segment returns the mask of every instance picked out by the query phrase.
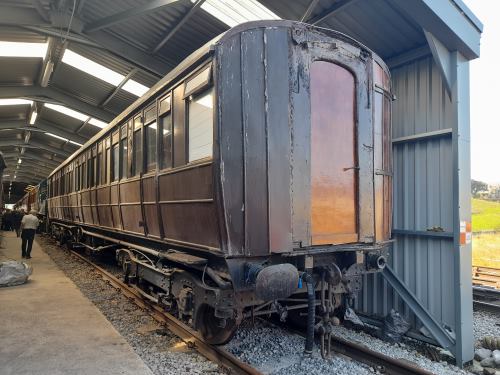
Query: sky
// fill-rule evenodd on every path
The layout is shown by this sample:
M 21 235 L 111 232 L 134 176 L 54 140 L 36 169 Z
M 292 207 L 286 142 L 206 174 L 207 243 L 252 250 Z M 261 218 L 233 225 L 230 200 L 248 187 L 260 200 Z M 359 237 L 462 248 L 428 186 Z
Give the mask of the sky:
M 500 117 L 497 113 L 500 109 L 500 0 L 463 0 L 466 4 L 480 20 L 484 26 L 481 41 L 480 58 L 470 62 L 471 116 L 471 175 L 473 179 L 493 184 L 500 184 Z

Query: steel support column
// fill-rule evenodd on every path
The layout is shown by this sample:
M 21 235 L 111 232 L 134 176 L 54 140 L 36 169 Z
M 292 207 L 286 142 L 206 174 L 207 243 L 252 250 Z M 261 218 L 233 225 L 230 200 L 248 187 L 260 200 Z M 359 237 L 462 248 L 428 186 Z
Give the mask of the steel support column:
M 451 53 L 451 97 L 453 117 L 452 122 L 453 133 L 452 138 L 453 162 L 453 200 L 454 248 L 454 268 L 456 337 L 456 344 L 454 352 L 458 364 L 462 365 L 473 360 L 474 352 L 473 319 L 472 292 L 472 247 L 470 241 L 461 242 L 460 229 L 462 222 L 471 223 L 471 192 L 470 159 L 470 116 L 469 63 L 463 55 L 456 51 Z

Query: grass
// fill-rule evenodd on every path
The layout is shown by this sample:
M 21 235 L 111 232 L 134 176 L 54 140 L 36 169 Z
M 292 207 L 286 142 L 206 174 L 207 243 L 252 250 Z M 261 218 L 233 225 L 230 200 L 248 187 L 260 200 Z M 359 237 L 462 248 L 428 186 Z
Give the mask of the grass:
M 500 202 L 494 202 L 477 199 L 472 199 L 472 228 L 474 233 L 472 243 L 472 263 L 476 266 L 482 266 L 500 268 L 500 206 Z M 481 231 L 499 231 L 496 233 L 481 233 Z
M 474 232 L 489 230 L 496 230 L 500 231 L 500 202 L 495 202 L 478 199 L 472 199 L 472 228 Z
M 484 234 L 474 233 L 472 243 L 472 264 L 475 266 L 480 266 L 491 267 L 500 269 L 500 233 L 488 233 Z

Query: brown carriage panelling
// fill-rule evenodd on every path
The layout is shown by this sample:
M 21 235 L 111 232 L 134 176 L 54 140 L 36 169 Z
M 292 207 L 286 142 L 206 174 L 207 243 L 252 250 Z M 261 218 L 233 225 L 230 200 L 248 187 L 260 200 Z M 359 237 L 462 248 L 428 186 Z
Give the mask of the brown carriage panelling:
M 89 193 L 90 198 L 90 202 L 92 214 L 93 222 L 95 225 L 99 225 L 99 219 L 97 207 L 97 193 L 96 189 L 91 189 Z
M 144 212 L 147 226 L 148 234 L 153 236 L 160 237 L 160 227 L 158 217 L 158 207 L 155 202 L 154 204 L 144 204 Z
M 110 186 L 110 203 L 113 204 L 117 204 L 119 203 L 118 188 L 118 184 L 115 184 Z
M 162 215 L 165 231 L 166 238 L 205 246 L 216 247 L 220 247 L 218 236 L 215 207 L 213 203 L 179 203 L 175 204 L 165 204 L 161 206 Z
M 90 192 L 91 191 L 87 190 L 81 193 L 82 200 L 81 200 L 83 215 L 84 222 L 88 224 L 93 224 L 93 218 L 90 206 Z
M 213 198 L 212 168 L 212 164 L 199 166 L 159 176 L 159 188 L 160 186 L 159 197 L 160 201 L 190 200 L 193 199 L 209 199 Z
M 156 193 L 155 178 L 154 176 L 150 176 L 142 179 L 143 189 L 143 201 L 146 202 L 155 202 L 156 200 Z
M 336 64 L 323 61 L 315 61 L 311 67 L 311 194 L 311 240 L 313 245 L 347 243 L 357 241 L 357 194 L 356 190 L 357 162 L 355 151 L 355 83 L 353 75 L 346 69 Z
M 144 220 L 142 216 L 140 189 L 140 182 L 139 178 L 134 180 L 121 183 L 120 188 L 120 196 L 122 221 L 123 230 L 144 234 Z
M 111 208 L 109 205 L 110 203 L 110 186 L 105 186 L 103 187 L 99 187 L 96 192 L 97 198 L 98 212 L 100 225 L 108 227 L 113 227 Z
M 114 228 L 118 229 L 122 229 L 121 218 L 120 214 L 120 210 L 118 206 L 111 206 Z
M 244 112 L 243 113 L 244 160 L 245 180 L 245 247 L 248 255 L 265 255 L 269 253 L 268 227 L 268 198 L 267 153 L 266 107 L 265 64 L 261 63 L 264 54 L 263 29 L 244 31 L 241 36 L 242 52 L 246 55 L 242 62 L 242 95 Z
M 84 219 L 86 224 L 93 224 L 93 220 L 92 211 L 90 206 L 83 206 L 82 208 Z
M 127 231 L 144 234 L 144 227 L 141 225 L 143 220 L 142 218 L 142 214 L 140 205 L 122 205 L 121 210 L 123 222 L 123 229 Z
M 226 41 L 225 48 L 218 51 L 217 78 L 217 91 L 219 107 L 218 119 L 220 150 L 220 157 L 223 162 L 224 167 L 220 172 L 220 182 L 223 193 L 225 222 L 227 226 L 227 250 L 230 255 L 242 255 L 244 251 L 244 212 L 242 208 L 244 196 L 243 144 L 242 139 L 242 121 L 241 116 L 242 112 L 241 83 L 241 47 L 239 34 Z M 229 127 L 224 124 L 231 124 Z
M 120 186 L 120 202 L 122 203 L 137 202 L 141 202 L 140 193 L 140 179 L 135 180 L 122 182 Z
M 98 204 L 109 204 L 110 202 L 110 187 L 108 186 L 103 186 L 105 187 L 101 187 L 97 188 L 97 200 Z
M 113 227 L 111 208 L 108 204 L 104 206 L 98 206 L 98 212 L 100 223 L 101 226 L 112 227 Z
M 186 159 L 185 130 L 185 102 L 183 97 L 184 91 L 184 85 L 181 85 L 173 91 L 173 95 L 174 99 L 173 102 L 174 106 L 173 111 L 173 134 L 174 138 L 173 145 L 174 156 L 173 161 L 174 167 L 185 165 L 187 161 Z

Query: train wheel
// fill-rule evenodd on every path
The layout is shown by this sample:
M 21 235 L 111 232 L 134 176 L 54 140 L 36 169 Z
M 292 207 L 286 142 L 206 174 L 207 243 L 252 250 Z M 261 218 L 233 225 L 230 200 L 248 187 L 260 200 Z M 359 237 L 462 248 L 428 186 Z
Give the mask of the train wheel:
M 225 320 L 218 318 L 214 315 L 214 308 L 205 304 L 200 307 L 196 315 L 197 317 L 195 326 L 202 335 L 205 341 L 211 344 L 220 345 L 227 343 L 232 338 L 238 327 L 234 319 L 225 319 Z

